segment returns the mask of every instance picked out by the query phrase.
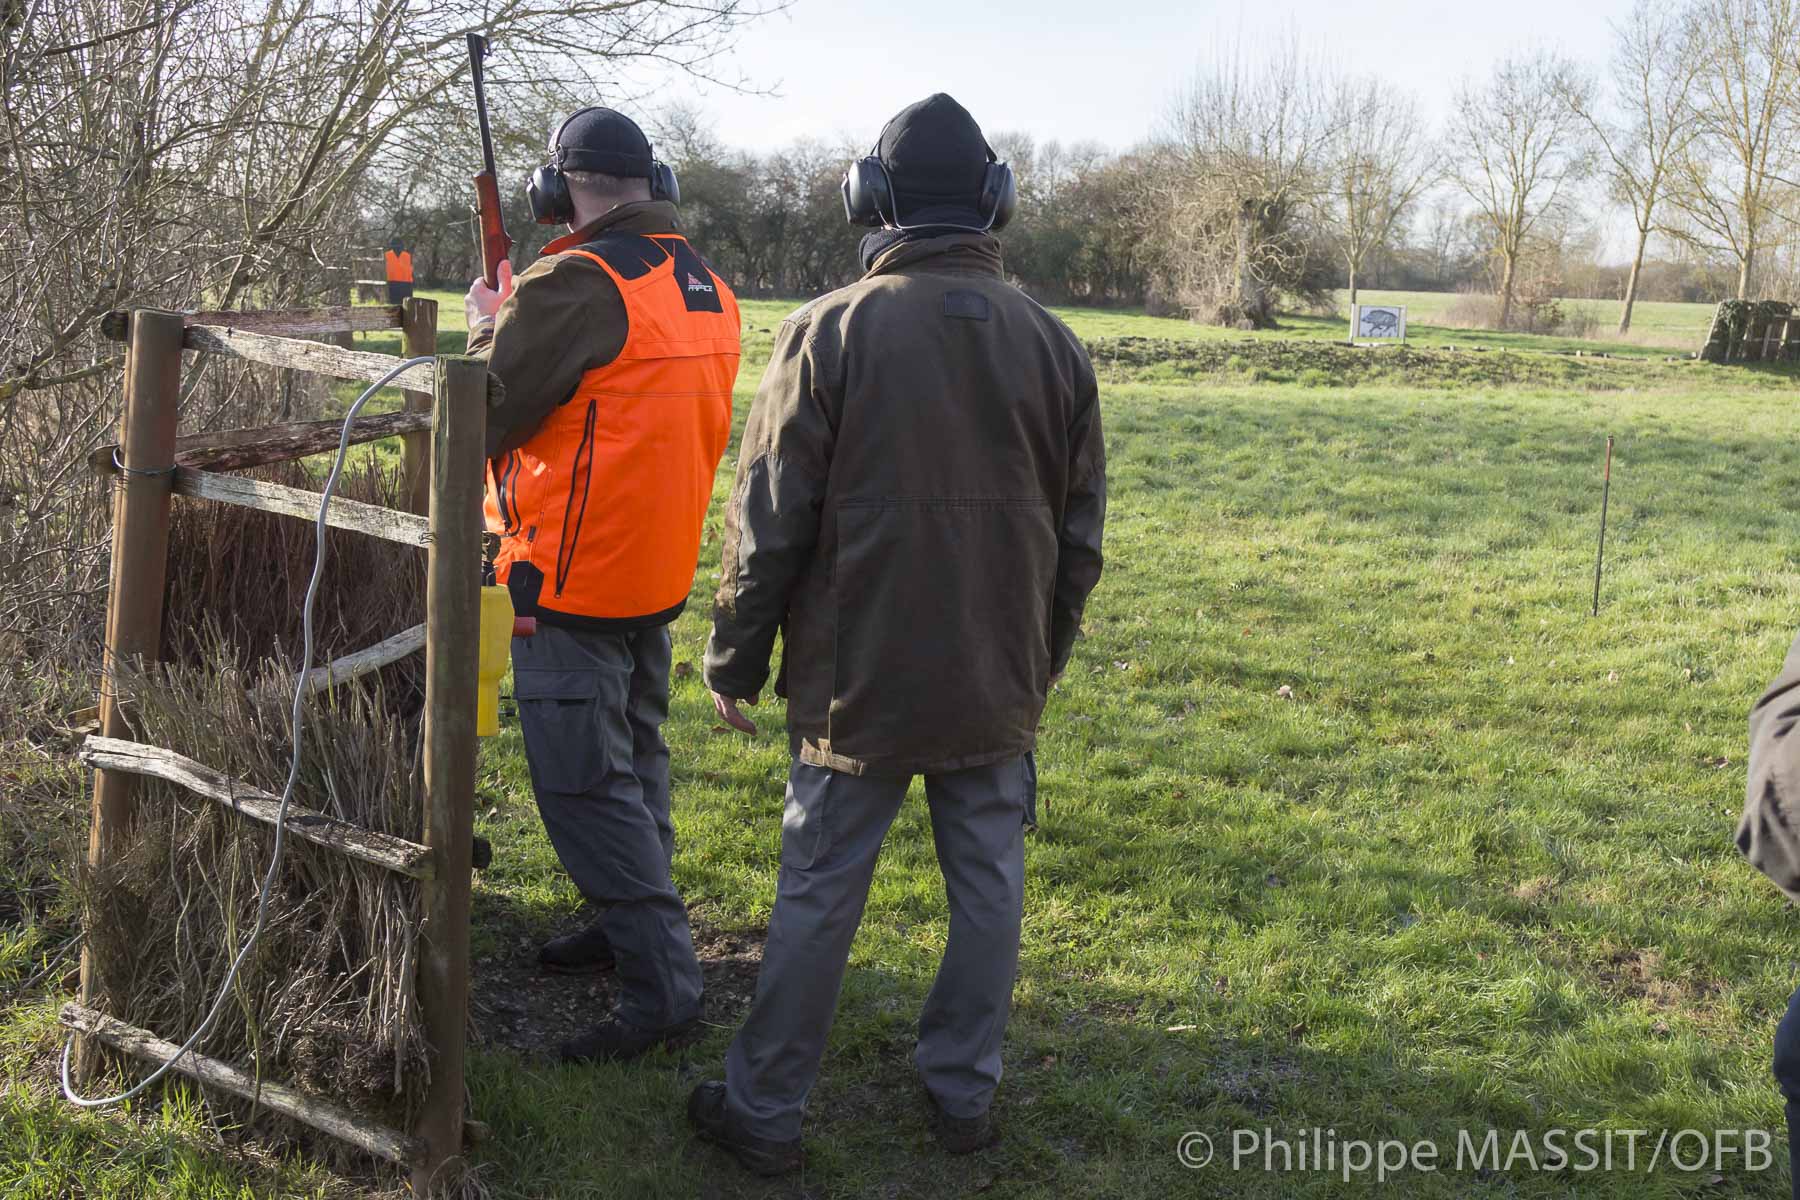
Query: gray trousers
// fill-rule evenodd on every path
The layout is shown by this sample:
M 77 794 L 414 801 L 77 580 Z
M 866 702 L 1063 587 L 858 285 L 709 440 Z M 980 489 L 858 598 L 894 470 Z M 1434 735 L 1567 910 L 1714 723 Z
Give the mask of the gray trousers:
M 537 635 L 512 641 L 514 689 L 537 804 L 553 847 L 576 886 L 601 912 L 601 923 L 615 953 L 620 991 L 617 1015 L 640 1028 L 660 1028 L 698 1017 L 703 987 L 684 904 L 669 874 L 673 845 L 669 789 L 669 752 L 659 730 L 667 716 L 671 647 L 666 626 L 615 634 L 581 631 L 540 624 Z
M 778 888 L 753 1005 L 726 1058 L 729 1107 L 755 1135 L 782 1141 L 798 1137 L 806 1099 L 816 1077 L 833 1018 L 853 938 L 861 919 L 881 844 L 909 787 L 910 777 L 844 774 L 795 761 L 791 769 L 784 819 Z M 1023 901 L 1023 831 L 1036 776 L 1029 755 L 988 766 L 925 778 L 937 858 L 945 881 L 950 913 L 947 947 L 920 1019 L 915 1063 L 926 1086 L 949 1115 L 974 1118 L 987 1110 L 1001 1075 L 1001 1048 L 1017 966 Z

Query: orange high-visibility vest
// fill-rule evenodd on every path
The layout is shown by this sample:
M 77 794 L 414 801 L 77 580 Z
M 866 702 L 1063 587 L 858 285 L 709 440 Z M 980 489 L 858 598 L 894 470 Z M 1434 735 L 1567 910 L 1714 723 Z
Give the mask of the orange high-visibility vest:
M 409 251 L 397 252 L 390 250 L 385 253 L 386 279 L 389 282 L 414 283 L 412 257 Z
M 489 530 L 502 536 L 495 576 L 512 590 L 516 611 L 579 627 L 631 627 L 664 623 L 679 615 L 691 588 L 714 477 L 730 437 L 732 391 L 740 354 L 740 319 L 735 296 L 678 234 L 609 234 L 569 251 L 597 262 L 618 286 L 629 320 L 625 344 L 615 361 L 585 373 L 571 398 L 549 414 L 527 443 L 490 463 L 485 512 Z

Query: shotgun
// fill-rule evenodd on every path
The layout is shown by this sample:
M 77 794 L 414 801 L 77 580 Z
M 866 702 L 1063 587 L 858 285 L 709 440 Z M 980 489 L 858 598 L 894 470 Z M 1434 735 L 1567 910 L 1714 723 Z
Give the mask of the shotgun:
M 483 156 L 483 169 L 474 176 L 476 195 L 483 277 L 489 289 L 498 289 L 500 264 L 507 259 L 513 242 L 505 229 L 498 188 L 494 153 L 484 88 L 483 61 L 488 52 L 486 38 L 469 32 L 467 39 Z

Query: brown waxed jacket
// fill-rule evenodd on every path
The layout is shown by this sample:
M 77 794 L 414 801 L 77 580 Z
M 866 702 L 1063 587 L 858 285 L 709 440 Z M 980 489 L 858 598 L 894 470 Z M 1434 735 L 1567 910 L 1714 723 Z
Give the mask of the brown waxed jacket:
M 1069 660 L 1086 598 L 1099 579 L 1105 503 L 1104 451 L 1095 376 L 1082 346 L 1066 326 L 1004 280 L 997 241 L 972 232 L 903 243 L 884 252 L 862 280 L 799 309 L 784 322 L 746 425 L 726 525 L 722 575 L 704 673 L 711 690 L 737 698 L 753 697 L 765 684 L 777 631 L 785 643 L 777 692 L 788 697 L 789 738 L 802 761 L 852 773 L 937 773 L 998 761 L 1031 751 L 1049 683 Z

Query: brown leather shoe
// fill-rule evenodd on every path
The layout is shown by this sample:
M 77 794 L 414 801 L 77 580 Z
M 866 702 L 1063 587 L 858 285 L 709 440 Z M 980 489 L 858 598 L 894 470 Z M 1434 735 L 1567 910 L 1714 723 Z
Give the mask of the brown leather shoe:
M 966 1155 L 994 1145 L 1000 1140 L 1000 1130 L 990 1111 L 971 1118 L 953 1117 L 944 1112 L 936 1098 L 929 1090 L 924 1090 L 931 1112 L 932 1131 L 941 1148 L 950 1154 Z
M 671 1045 L 680 1041 L 697 1026 L 698 1020 L 694 1019 L 657 1029 L 641 1028 L 614 1015 L 606 1018 L 587 1033 L 561 1044 L 558 1052 L 564 1063 L 618 1062 L 636 1059 L 656 1047 Z
M 745 1131 L 729 1111 L 726 1100 L 726 1084 L 722 1081 L 710 1081 L 699 1084 L 690 1095 L 687 1110 L 688 1120 L 700 1137 L 730 1152 L 743 1167 L 759 1177 L 774 1177 L 798 1171 L 804 1163 L 801 1140 L 779 1141 L 757 1137 Z
M 613 969 L 616 964 L 614 953 L 600 922 L 596 921 L 583 928 L 551 939 L 540 947 L 538 961 L 544 969 L 560 974 L 581 974 L 602 972 Z

